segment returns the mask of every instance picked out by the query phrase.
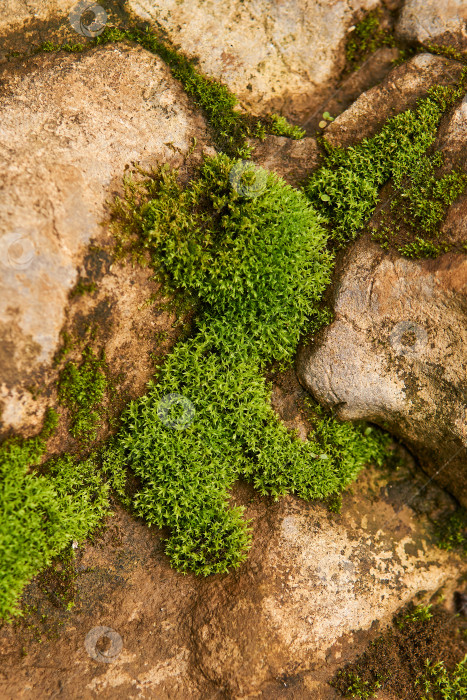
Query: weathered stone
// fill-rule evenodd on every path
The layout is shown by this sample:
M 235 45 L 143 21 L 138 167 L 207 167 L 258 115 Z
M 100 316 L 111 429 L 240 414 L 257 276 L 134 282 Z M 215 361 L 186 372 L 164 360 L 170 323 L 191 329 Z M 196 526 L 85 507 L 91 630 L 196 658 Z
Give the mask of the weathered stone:
M 129 163 L 136 161 L 146 166 L 157 161 L 173 163 L 188 151 L 195 136 L 200 144 L 206 143 L 206 125 L 162 62 L 142 49 L 112 45 L 77 56 L 63 53 L 37 56 L 22 66 L 4 73 L 0 111 L 0 165 L 2 182 L 0 216 L 0 333 L 2 352 L 0 359 L 0 399 L 2 403 L 4 427 L 20 428 L 28 416 L 26 386 L 40 379 L 40 371 L 49 366 L 58 344 L 70 290 L 77 281 L 77 271 L 90 241 L 99 239 L 107 199 Z
M 312 171 L 317 168 L 322 160 L 321 152 L 316 140 L 310 136 L 299 140 L 293 140 L 289 138 L 270 135 L 262 142 L 251 142 L 254 146 L 253 159 L 258 165 L 274 172 L 291 184 L 296 186 L 301 181 Z
M 236 0 L 194 0 L 188 3 L 181 3 L 176 0 L 130 0 L 129 7 L 141 18 L 151 21 L 164 29 L 171 40 L 189 56 L 198 58 L 202 72 L 225 82 L 239 98 L 243 107 L 258 113 L 278 111 L 299 120 L 319 106 L 336 76 L 345 64 L 345 39 L 356 15 L 375 8 L 379 3 L 375 0 L 332 0 L 324 3 L 319 0 L 295 0 L 285 3 L 271 3 L 266 0 L 249 0 L 243 3 Z
M 386 252 L 363 237 L 347 252 L 337 273 L 332 299 L 336 318 L 313 345 L 301 349 L 297 363 L 299 380 L 320 402 L 329 407 L 342 419 L 365 419 L 379 424 L 396 434 L 414 450 L 429 474 L 467 506 L 467 431 L 466 410 L 467 346 L 465 281 L 467 277 L 467 259 L 463 255 L 447 254 L 435 260 L 410 260 Z
M 405 0 L 396 29 L 397 35 L 403 39 L 427 45 L 433 43 L 440 45 L 453 45 L 462 49 L 467 48 L 467 5 L 464 0 L 444 0 L 440 2 L 436 0 Z

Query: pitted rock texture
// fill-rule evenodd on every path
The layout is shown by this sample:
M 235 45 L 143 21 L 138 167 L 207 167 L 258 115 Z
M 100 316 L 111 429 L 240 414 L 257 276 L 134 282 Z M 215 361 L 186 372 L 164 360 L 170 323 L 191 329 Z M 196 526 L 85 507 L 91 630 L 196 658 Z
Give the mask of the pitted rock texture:
M 396 29 L 397 34 L 403 39 L 411 41 L 417 41 L 423 44 L 453 45 L 462 50 L 467 48 L 467 3 L 463 0 L 405 0 Z
M 345 64 L 345 45 L 348 32 L 356 17 L 378 6 L 378 0 L 296 0 L 272 3 L 267 0 L 207 0 L 195 0 L 181 3 L 176 0 L 130 0 L 129 6 L 140 18 L 149 20 L 166 31 L 170 39 L 188 56 L 198 58 L 202 72 L 226 83 L 239 98 L 243 107 L 258 113 L 267 113 L 275 110 L 299 120 L 321 104 L 329 88 Z
M 25 387 L 38 379 L 42 368 L 48 367 L 57 348 L 68 302 L 68 293 L 77 281 L 78 270 L 90 242 L 98 240 L 106 209 L 105 204 L 129 163 L 138 162 L 144 167 L 159 161 L 172 163 L 189 150 L 195 136 L 200 145 L 206 142 L 206 125 L 162 62 L 140 48 L 111 45 L 78 56 L 63 53 L 38 56 L 3 75 L 0 100 L 0 334 L 2 349 L 0 359 L 0 401 L 3 405 L 3 427 L 19 428 L 27 418 Z
M 465 323 L 467 308 L 467 257 L 448 253 L 435 260 L 409 260 L 396 255 L 388 255 L 364 236 L 348 250 L 337 273 L 332 297 L 335 319 L 312 345 L 301 348 L 297 361 L 297 372 L 302 385 L 312 393 L 319 402 L 331 408 L 342 419 L 365 419 L 381 425 L 400 437 L 419 456 L 426 471 L 467 506 L 467 329 Z

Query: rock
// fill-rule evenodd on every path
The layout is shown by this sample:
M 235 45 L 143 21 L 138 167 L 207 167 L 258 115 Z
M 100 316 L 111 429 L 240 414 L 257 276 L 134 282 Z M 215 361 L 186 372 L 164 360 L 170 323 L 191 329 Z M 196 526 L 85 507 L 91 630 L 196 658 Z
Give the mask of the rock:
M 338 417 L 349 420 L 365 419 L 383 426 L 401 438 L 419 457 L 426 471 L 458 498 L 461 503 L 467 506 L 467 457 L 466 385 L 467 369 L 467 333 L 465 329 L 467 261 L 466 256 L 449 253 L 434 260 L 409 260 L 394 254 L 387 254 L 365 237 L 353 244 L 346 254 L 337 273 L 332 295 L 335 319 L 315 344 L 301 348 L 297 361 L 298 376 L 303 386 L 311 392 L 319 402 L 333 409 Z
M 334 0 L 324 3 L 317 0 L 295 0 L 285 3 L 271 3 L 266 0 L 248 0 L 248 2 L 211 0 L 207 3 L 203 0 L 181 3 L 176 0 L 130 0 L 129 6 L 135 14 L 163 29 L 174 44 L 179 45 L 188 56 L 198 58 L 201 72 L 225 82 L 239 98 L 243 107 L 259 114 L 278 111 L 298 121 L 318 107 L 345 64 L 345 39 L 355 17 L 378 6 L 377 0 Z
M 315 138 L 308 137 L 298 140 L 278 136 L 268 135 L 263 142 L 251 141 L 254 146 L 253 159 L 258 165 L 274 172 L 291 184 L 296 186 L 320 164 L 322 160 L 321 152 Z
M 364 61 L 360 68 L 352 72 L 342 80 L 341 84 L 329 95 L 319 110 L 314 111 L 301 126 L 310 134 L 315 134 L 323 118 L 323 114 L 327 111 L 332 117 L 340 114 L 354 103 L 363 92 L 367 91 L 382 81 L 394 66 L 394 62 L 399 58 L 400 53 L 397 47 L 384 47 L 377 50 Z
M 111 45 L 76 56 L 62 53 L 37 56 L 3 74 L 0 113 L 0 166 L 1 170 L 0 253 L 0 401 L 3 405 L 3 428 L 19 429 L 28 419 L 28 385 L 42 382 L 42 374 L 47 369 L 58 346 L 60 331 L 64 323 L 69 291 L 75 285 L 88 243 L 100 240 L 106 202 L 116 185 L 120 186 L 123 169 L 134 160 L 145 166 L 158 162 L 179 163 L 196 137 L 201 145 L 206 143 L 206 125 L 162 62 L 140 48 Z
M 369 499 L 368 475 L 362 475 L 355 487 L 354 496 L 346 496 L 341 516 L 332 516 L 320 505 L 307 504 L 289 496 L 268 508 L 267 517 L 259 524 L 255 518 L 255 539 L 245 573 L 209 585 L 209 593 L 200 596 L 193 615 L 193 635 L 196 660 L 205 676 L 224 689 L 228 697 L 253 697 L 263 689 L 264 697 L 270 697 L 263 688 L 268 684 L 279 686 L 279 679 L 301 676 L 304 693 L 298 697 L 325 697 L 319 681 L 344 659 L 347 663 L 357 652 L 357 647 L 388 622 L 396 611 L 422 590 L 429 596 L 448 581 L 450 591 L 464 566 L 459 559 L 449 561 L 445 554 L 431 548 L 407 506 L 388 504 L 380 490 L 378 499 Z
M 387 119 L 407 109 L 412 109 L 418 99 L 425 96 L 429 88 L 435 85 L 444 85 L 455 84 L 459 79 L 464 67 L 462 63 L 423 52 L 409 61 L 393 69 L 380 84 L 361 94 L 358 98 L 346 111 L 341 114 L 325 129 L 324 136 L 332 145 L 345 147 L 361 141 L 364 137 L 369 138 L 379 131 Z
M 464 0 L 444 0 L 440 2 L 436 0 L 405 0 L 396 29 L 397 35 L 402 39 L 427 45 L 431 43 L 442 45 L 452 45 L 459 49 L 467 49 L 467 6 Z

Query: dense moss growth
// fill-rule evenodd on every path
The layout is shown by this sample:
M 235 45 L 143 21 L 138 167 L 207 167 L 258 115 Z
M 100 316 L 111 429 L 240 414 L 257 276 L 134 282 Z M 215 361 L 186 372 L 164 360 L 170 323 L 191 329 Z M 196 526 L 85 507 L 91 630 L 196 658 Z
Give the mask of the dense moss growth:
M 321 418 L 306 444 L 289 435 L 270 406 L 270 392 L 262 373 L 267 361 L 288 361 L 293 357 L 302 329 L 306 326 L 329 279 L 333 257 L 325 250 L 326 238 L 320 219 L 303 195 L 269 172 L 245 170 L 245 182 L 232 176 L 239 164 L 224 155 L 206 159 L 197 177 L 182 189 L 174 173 L 162 168 L 149 184 L 151 198 L 136 207 L 133 188 L 130 198 L 131 217 L 138 227 L 138 245 L 142 244 L 170 287 L 183 290 L 196 300 L 199 311 L 194 336 L 176 346 L 146 396 L 130 405 L 115 445 L 120 460 L 127 462 L 144 484 L 135 501 L 138 512 L 151 524 L 171 527 L 166 549 L 174 567 L 203 574 L 225 571 L 243 561 L 249 542 L 249 531 L 240 509 L 228 506 L 229 489 L 237 477 L 248 478 L 261 493 L 276 496 L 292 492 L 304 498 L 320 498 L 339 491 L 352 480 L 367 461 L 383 459 L 385 441 L 379 431 Z M 169 396 L 177 398 L 162 420 L 161 409 Z M 119 201 L 117 208 L 121 215 L 126 206 Z
M 411 606 L 396 615 L 393 626 L 369 645 L 368 649 L 354 662 L 337 673 L 331 684 L 345 697 L 365 700 L 378 697 L 378 691 L 383 688 L 391 697 L 396 697 L 400 700 L 461 700 L 467 697 L 467 645 L 465 623 L 440 606 Z
M 355 26 L 346 43 L 346 56 L 348 64 L 351 70 L 355 70 L 367 57 L 378 49 L 384 46 L 395 46 L 395 40 L 392 34 L 386 29 L 381 28 L 382 11 L 379 7 L 378 9 L 370 12 L 359 22 Z
M 45 468 L 46 474 L 42 475 L 30 470 L 38 467 L 46 449 L 46 442 L 55 421 L 48 421 L 40 436 L 26 440 L 13 439 L 0 445 L 0 569 L 1 575 L 0 598 L 0 618 L 6 618 L 19 613 L 18 602 L 25 584 L 40 570 L 47 566 L 60 551 L 73 540 L 81 540 L 95 527 L 108 510 L 107 485 L 103 483 L 97 471 L 95 462 L 91 459 L 80 461 L 70 456 L 65 456 L 48 463 Z
M 106 364 L 104 357 L 98 358 L 89 347 L 84 349 L 82 362 L 78 365 L 73 362 L 68 362 L 61 373 L 58 388 L 60 402 L 69 409 L 70 416 L 70 433 L 76 438 L 82 441 L 91 441 L 95 439 L 104 397 L 108 383 L 105 372 Z
M 458 551 L 467 556 L 467 510 L 459 506 L 456 511 L 450 515 L 436 521 L 434 527 L 437 543 L 439 547 L 448 551 Z
M 335 241 L 341 246 L 356 237 L 370 218 L 378 204 L 380 188 L 391 179 L 398 196 L 394 199 L 392 211 L 399 212 L 399 221 L 390 222 L 396 227 L 408 222 L 413 228 L 434 236 L 448 206 L 465 189 L 467 177 L 456 170 L 439 177 L 437 169 L 442 165 L 442 158 L 437 154 L 429 156 L 425 153 L 435 141 L 439 122 L 444 112 L 465 92 L 464 75 L 458 87 L 435 86 L 429 90 L 427 97 L 419 100 L 414 110 L 408 110 L 389 119 L 374 137 L 365 139 L 358 145 L 347 147 L 334 147 L 324 141 L 328 154 L 324 166 L 311 176 L 305 186 L 305 192 L 319 212 L 326 218 L 332 229 Z M 385 233 L 391 232 L 382 220 L 380 228 L 373 234 L 383 242 Z M 413 254 L 414 248 L 406 250 L 407 254 Z M 422 243 L 418 248 L 422 253 Z

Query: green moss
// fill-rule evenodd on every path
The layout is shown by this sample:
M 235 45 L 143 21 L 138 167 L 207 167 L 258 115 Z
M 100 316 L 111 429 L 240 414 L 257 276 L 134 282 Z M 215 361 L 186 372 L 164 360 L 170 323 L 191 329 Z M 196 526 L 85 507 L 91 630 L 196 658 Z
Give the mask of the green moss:
M 384 677 L 378 678 L 372 681 L 362 679 L 356 672 L 350 671 L 346 674 L 345 682 L 346 684 L 346 688 L 343 694 L 347 698 L 357 698 L 360 700 L 368 700 L 372 698 L 376 698 L 378 690 L 381 688 Z
M 346 58 L 351 70 L 355 70 L 365 59 L 369 55 L 373 53 L 379 48 L 386 46 L 395 46 L 395 40 L 391 33 L 386 30 L 380 28 L 382 14 L 380 8 L 369 13 L 359 22 L 355 26 L 347 41 L 346 48 Z
M 405 257 L 412 258 L 435 258 L 444 252 L 448 252 L 449 246 L 445 244 L 439 245 L 436 244 L 431 241 L 424 240 L 417 236 L 414 241 L 404 246 L 398 248 L 399 252 Z
M 73 298 L 77 296 L 83 296 L 87 294 L 90 294 L 97 290 L 97 286 L 95 282 L 88 281 L 84 278 L 80 278 L 70 294 L 70 298 Z
M 78 44 L 71 44 L 67 43 L 59 44 L 54 44 L 50 41 L 46 41 L 37 48 L 36 53 L 43 52 L 53 52 L 64 51 L 68 52 L 73 53 L 81 52 L 86 49 L 85 45 L 77 43 Z
M 334 147 L 323 140 L 328 152 L 325 165 L 312 175 L 305 185 L 305 192 L 319 212 L 326 218 L 332 229 L 332 235 L 337 245 L 345 244 L 357 236 L 374 212 L 379 199 L 379 190 L 391 178 L 398 195 L 398 201 L 401 205 L 401 216 L 410 220 L 414 227 L 421 226 L 423 230 L 433 233 L 444 215 L 445 207 L 451 203 L 464 188 L 467 180 L 464 174 L 453 170 L 439 179 L 436 169 L 441 164 L 439 155 L 429 157 L 424 154 L 435 140 L 440 119 L 444 113 L 464 92 L 465 72 L 457 88 L 437 86 L 430 89 L 426 98 L 418 100 L 415 110 L 408 110 L 389 119 L 374 137 L 363 140 L 360 144 L 346 148 Z M 383 242 L 389 240 L 385 235 Z
M 83 353 L 82 363 L 78 365 L 73 362 L 68 362 L 61 373 L 58 388 L 60 402 L 69 409 L 71 425 L 70 430 L 72 436 L 80 440 L 91 441 L 96 438 L 97 428 L 102 410 L 102 405 L 108 382 L 105 372 L 106 364 L 104 356 L 98 359 L 90 348 L 86 348 Z
M 364 653 L 353 663 L 339 671 L 330 683 L 345 697 L 366 700 L 378 696 L 378 691 L 381 687 L 388 696 L 408 700 L 460 700 L 467 697 L 467 659 L 462 632 L 457 619 L 439 605 L 410 605 L 395 616 L 394 625 L 370 643 Z
M 455 49 L 454 47 L 445 45 L 438 45 L 429 43 L 425 46 L 430 52 L 436 55 L 441 55 L 447 58 L 458 61 L 463 63 L 467 63 L 467 55 L 465 52 L 463 53 Z
M 270 124 L 269 133 L 298 140 L 304 137 L 306 133 L 305 130 L 297 126 L 291 125 L 285 117 L 273 113 L 270 118 Z
M 460 551 L 467 556 L 467 511 L 463 508 L 459 507 L 453 514 L 440 520 L 435 523 L 435 527 L 436 541 L 439 547 L 448 551 Z
M 433 615 L 431 611 L 432 605 L 421 605 L 417 606 L 402 614 L 396 619 L 396 623 L 399 628 L 402 629 L 407 625 L 414 622 L 419 621 L 423 622 L 432 619 Z
M 90 459 L 81 462 L 68 455 L 49 463 L 41 469 L 47 472 L 46 476 L 40 475 L 31 470 L 38 467 L 46 449 L 46 441 L 56 423 L 56 417 L 49 413 L 41 435 L 27 440 L 13 439 L 0 445 L 0 576 L 3 584 L 0 588 L 0 618 L 8 618 L 20 614 L 18 602 L 25 585 L 37 572 L 50 564 L 53 558 L 73 540 L 82 540 L 108 510 L 107 485 L 103 484 L 96 470 L 96 464 Z
M 467 697 L 467 654 L 464 659 L 450 672 L 446 669 L 444 662 L 440 661 L 436 663 L 427 660 L 424 674 L 417 681 L 417 685 L 420 685 L 424 694 L 424 700 L 460 700 Z
M 302 194 L 271 173 L 256 170 L 257 180 L 232 177 L 238 164 L 224 155 L 206 159 L 197 176 L 183 189 L 175 173 L 163 167 L 146 186 L 151 197 L 138 200 L 134 184 L 129 186 L 129 213 L 138 230 L 138 241 L 171 290 L 180 289 L 196 302 L 198 313 L 193 337 L 178 344 L 161 369 L 157 383 L 151 383 L 147 395 L 131 404 L 124 416 L 115 447 L 119 459 L 133 469 L 143 484 L 135 499 L 136 511 L 151 524 L 172 529 L 165 548 L 175 568 L 205 575 L 227 571 L 243 562 L 250 542 L 250 530 L 242 515 L 242 509 L 229 506 L 229 489 L 238 477 L 248 478 L 261 493 L 277 497 L 291 492 L 309 500 L 340 492 L 369 460 L 382 460 L 385 443 L 378 431 L 342 423 L 322 417 L 306 444 L 290 436 L 270 406 L 270 388 L 263 378 L 264 366 L 272 361 L 287 362 L 294 356 L 300 334 L 314 314 L 331 272 L 332 257 L 326 250 L 326 236 L 319 217 Z M 158 414 L 165 396 L 177 394 L 192 408 L 189 422 L 182 430 L 171 427 Z M 176 424 L 180 417 L 175 407 L 165 417 Z M 132 235 L 126 216 L 124 238 Z M 121 215 L 125 204 L 119 201 L 116 209 Z

